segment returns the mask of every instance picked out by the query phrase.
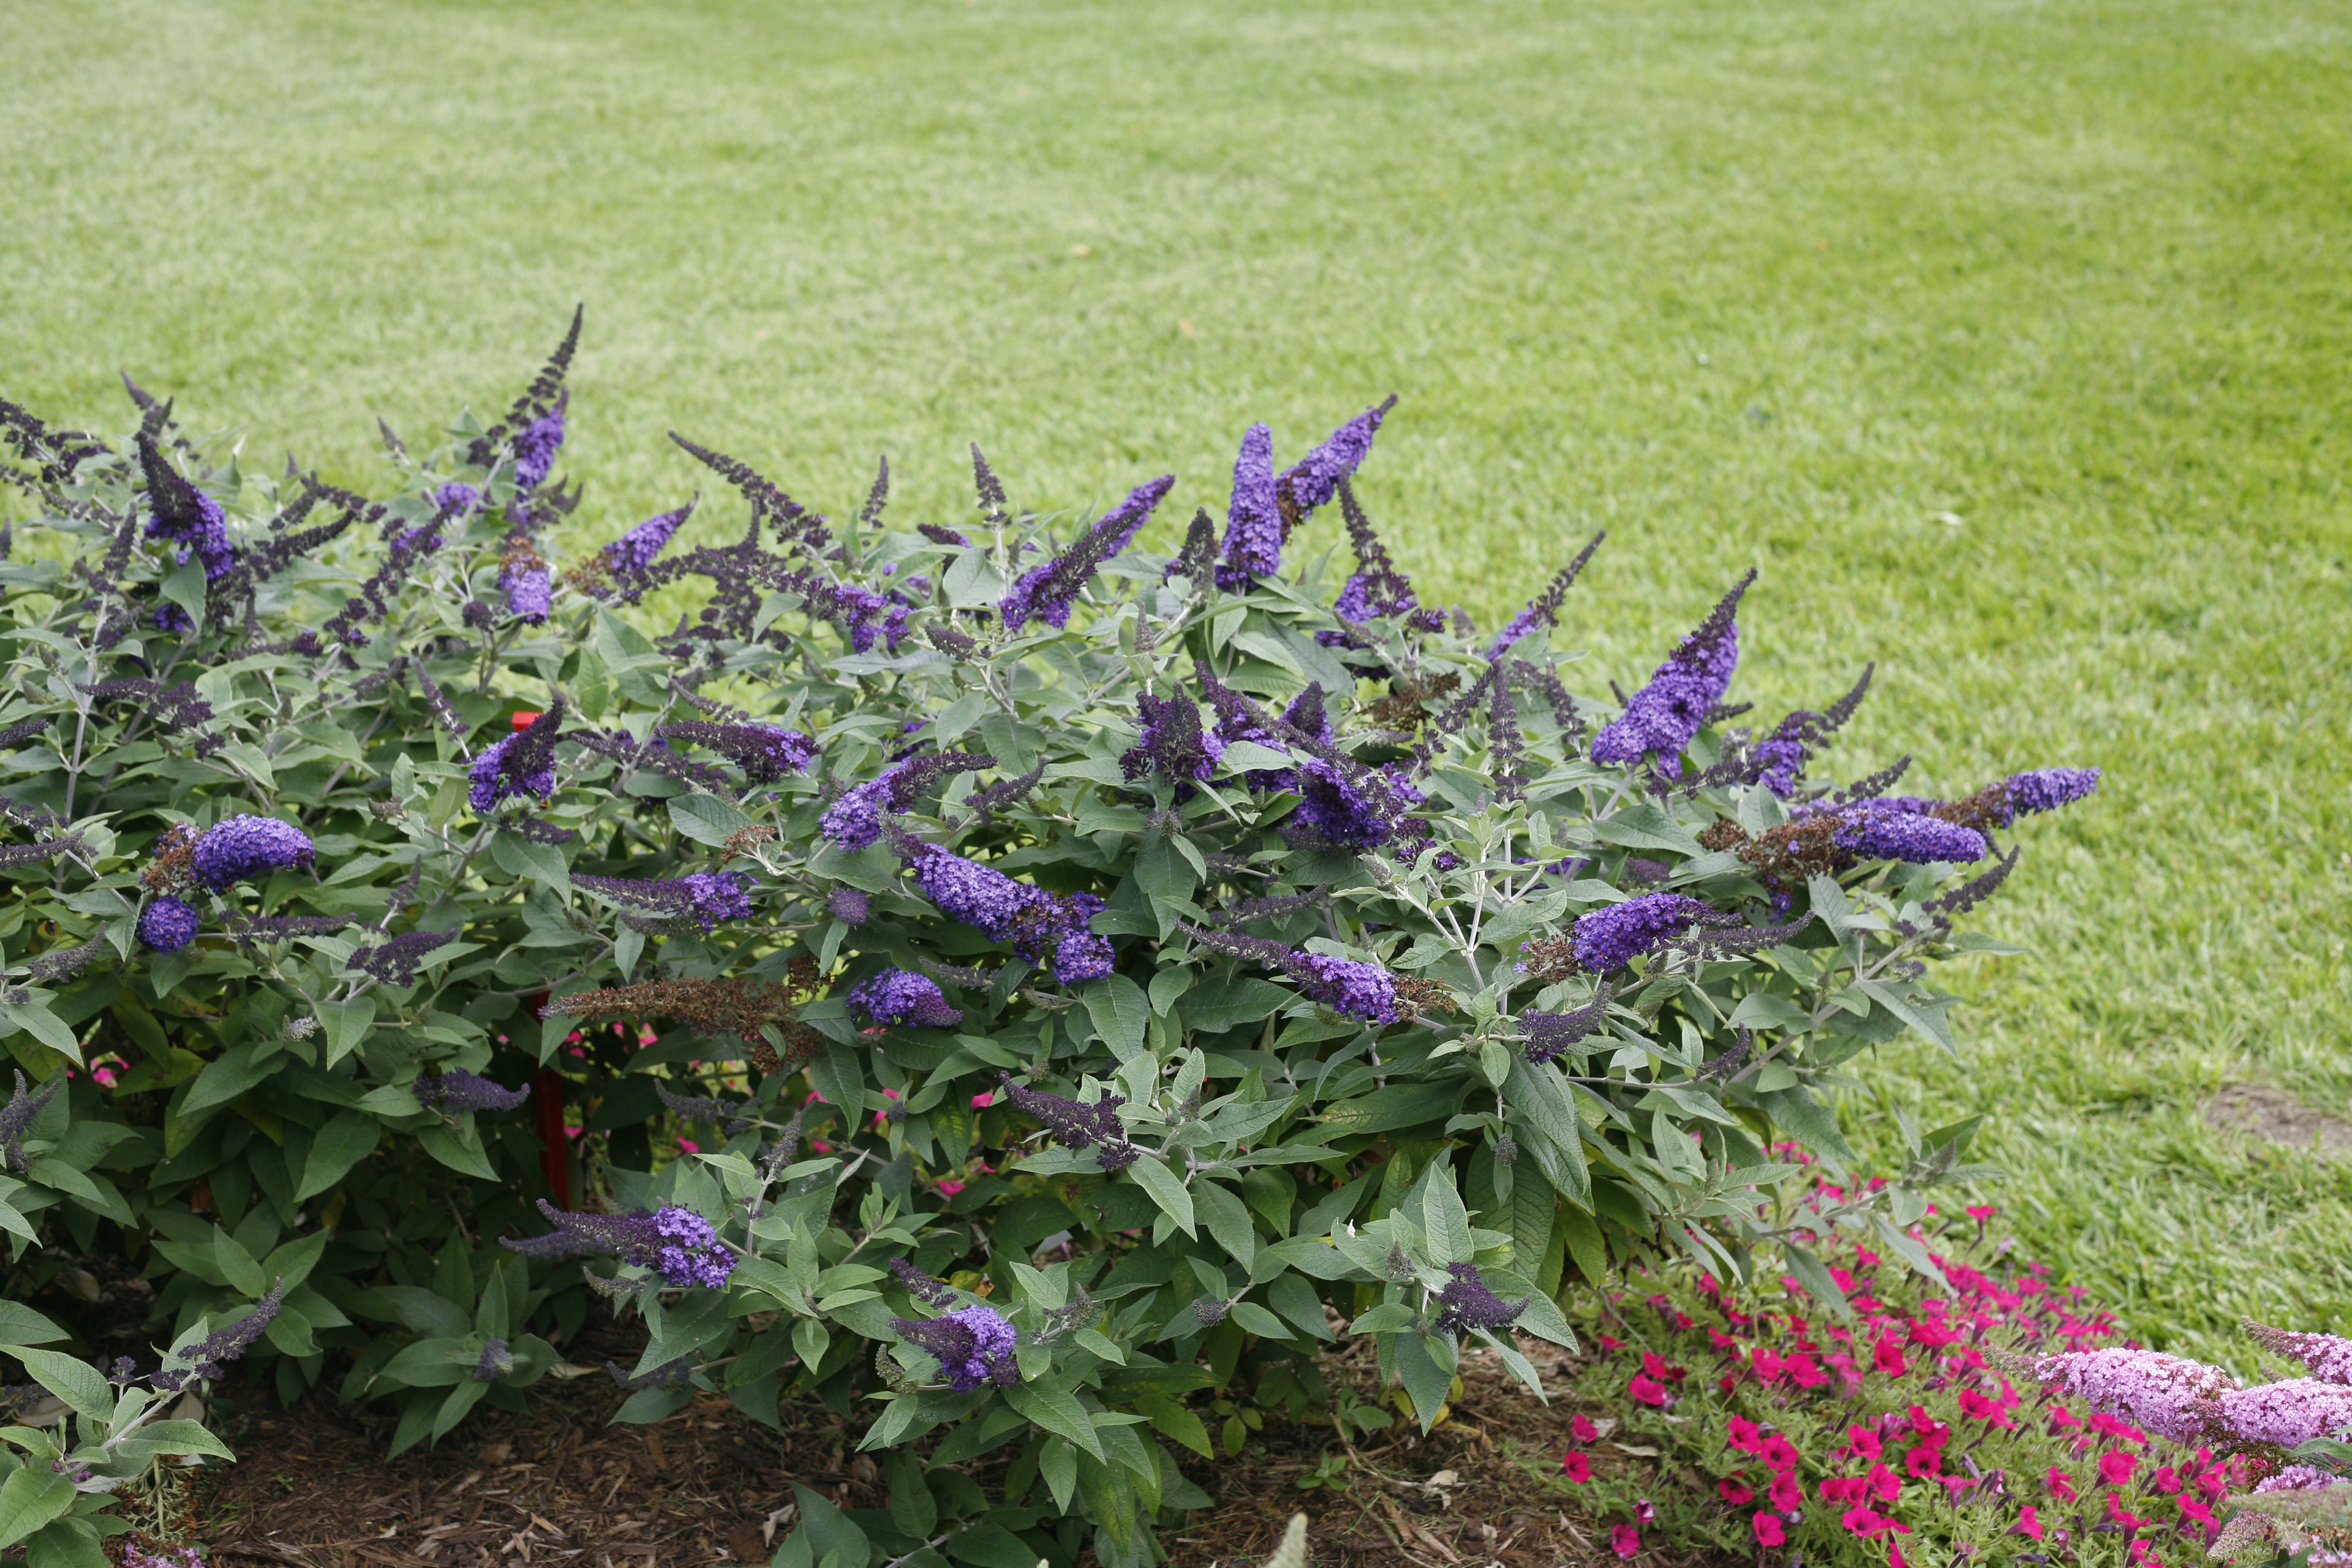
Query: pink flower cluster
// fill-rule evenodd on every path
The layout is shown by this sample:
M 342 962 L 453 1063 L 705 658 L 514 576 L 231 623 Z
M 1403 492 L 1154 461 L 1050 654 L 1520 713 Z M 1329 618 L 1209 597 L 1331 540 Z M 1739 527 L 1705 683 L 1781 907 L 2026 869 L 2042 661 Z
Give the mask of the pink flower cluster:
M 2165 1568 L 2156 1553 L 2179 1538 L 2182 1568 L 2219 1534 L 2214 1505 L 2273 1468 L 2277 1458 L 2215 1458 L 2224 1429 L 2284 1446 L 2352 1426 L 2352 1384 L 2306 1378 L 2249 1391 L 2199 1363 L 2106 1343 L 2119 1337 L 2114 1319 L 2032 1266 L 1995 1274 L 1934 1252 L 1944 1238 L 1973 1245 L 1990 1216 L 1972 1210 L 1937 1237 L 1916 1229 L 1951 1289 L 1897 1304 L 1924 1283 L 1903 1267 L 1831 1235 L 1813 1238 L 1850 1310 L 1840 1321 L 1784 1279 L 1788 1296 L 1759 1304 L 1700 1276 L 1696 1300 L 1679 1304 L 1661 1292 L 1642 1298 L 1661 1334 L 1644 1333 L 1632 1296 L 1613 1296 L 1604 1320 L 1633 1338 L 1593 1332 L 1603 1353 L 1583 1385 L 1620 1406 L 1644 1440 L 1673 1445 L 1714 1482 L 1696 1525 L 1719 1506 L 1745 1548 L 1786 1548 L 1820 1561 L 1838 1542 L 1884 1544 L 1889 1568 L 1906 1568 L 1903 1538 L 1927 1531 L 1936 1560 L 1958 1545 L 1948 1534 L 2022 1536 L 2050 1561 L 2077 1556 L 2097 1533 L 2121 1536 L 2132 1568 Z M 1593 1480 L 1591 1455 L 1573 1450 L 1562 1467 L 1570 1481 Z M 2335 1370 L 2336 1343 L 2289 1351 Z M 1578 1416 L 1579 1441 L 1598 1430 Z M 1998 1347 L 2024 1344 L 2031 1362 Z

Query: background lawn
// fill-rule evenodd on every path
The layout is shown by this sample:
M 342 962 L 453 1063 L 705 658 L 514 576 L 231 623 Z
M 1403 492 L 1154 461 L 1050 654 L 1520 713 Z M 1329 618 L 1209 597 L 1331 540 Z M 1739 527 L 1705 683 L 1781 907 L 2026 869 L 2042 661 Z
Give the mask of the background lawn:
M 2236 1358 L 2234 1316 L 2341 1328 L 2352 1303 L 2352 1173 L 2207 1131 L 2200 1107 L 2224 1082 L 2265 1081 L 2347 1110 L 2347 521 L 2352 13 L 2309 0 L 1539 5 L 1519 0 L 1218 6 L 889 0 L 869 5 L 9 3 L 0 70 L 0 388 L 48 415 L 120 425 L 121 366 L 206 426 L 241 425 L 265 466 L 289 446 L 342 477 L 374 478 L 373 418 L 419 435 L 459 404 L 500 407 L 585 299 L 570 469 L 590 482 L 574 551 L 690 492 L 705 478 L 660 437 L 673 426 L 748 458 L 828 510 L 853 510 L 880 449 L 899 471 L 902 516 L 968 516 L 963 441 L 979 438 L 1027 504 L 1075 509 L 1173 467 L 1176 516 L 1220 500 L 1241 426 L 1270 419 L 1283 459 L 1379 395 L 1403 394 L 1362 489 L 1424 594 L 1504 614 L 1597 525 L 1612 536 L 1573 601 L 1568 637 L 1594 650 L 1589 688 L 1637 680 L 1743 566 L 1763 571 L 1745 614 L 1742 693 L 1772 713 L 1826 700 L 1876 658 L 1879 689 L 1835 763 L 1856 773 L 1911 751 L 1920 785 L 1961 790 L 2016 766 L 2097 763 L 2111 773 L 2095 802 L 2030 826 L 2025 867 L 1986 921 L 2034 952 L 1967 973 L 1966 1061 L 1906 1047 L 1874 1082 L 1930 1117 L 1985 1109 L 2025 1245 L 2119 1308 L 2146 1339 Z

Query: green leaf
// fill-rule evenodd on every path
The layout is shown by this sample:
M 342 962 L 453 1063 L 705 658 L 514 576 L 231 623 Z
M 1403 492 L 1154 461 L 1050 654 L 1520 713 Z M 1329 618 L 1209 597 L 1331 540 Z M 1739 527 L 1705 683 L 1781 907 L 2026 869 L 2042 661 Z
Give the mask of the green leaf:
M 0 1347 L 49 1343 L 70 1336 L 34 1310 L 12 1300 L 0 1300 Z
M 315 1136 L 296 1192 L 296 1201 L 301 1202 L 332 1188 L 364 1157 L 376 1147 L 381 1123 L 354 1109 L 339 1112 Z
M 872 1556 L 872 1547 L 865 1532 L 829 1500 L 796 1482 L 793 1487 L 800 1512 L 795 1534 L 807 1536 L 814 1563 L 822 1563 L 830 1556 L 840 1568 L 866 1568 Z
M 1471 1261 L 1475 1254 L 1467 1215 L 1455 1186 L 1450 1166 L 1442 1155 L 1423 1175 L 1423 1224 L 1433 1262 L 1441 1266 Z
M 671 797 L 667 807 L 673 826 L 683 837 L 707 846 L 722 847 L 731 837 L 752 825 L 751 819 L 734 805 L 711 795 L 695 794 Z
M 530 841 L 513 832 L 500 831 L 494 835 L 491 845 L 492 858 L 500 868 L 518 879 L 534 881 L 552 890 L 561 897 L 572 891 L 567 863 L 558 847 Z
M 1453 1376 L 1451 1370 L 1440 1366 L 1433 1357 L 1430 1341 L 1421 1334 L 1407 1332 L 1397 1335 L 1392 1342 L 1394 1363 L 1399 1376 L 1412 1400 L 1414 1414 L 1424 1434 L 1430 1431 L 1445 1405 Z
M 1072 1392 L 1055 1382 L 1044 1381 L 1016 1384 L 1004 1390 L 1004 1399 L 1013 1409 L 1037 1426 L 1070 1441 L 1100 1461 L 1105 1457 L 1100 1439 L 1086 1410 Z
M 1153 1009 L 1142 987 L 1124 974 L 1117 973 L 1087 984 L 1081 996 L 1097 1030 L 1122 1063 L 1144 1047 L 1146 1032 Z
M 47 1007 L 37 1003 L 27 1002 L 11 1005 L 0 1004 L 0 1023 L 6 1025 L 0 1035 L 21 1030 L 31 1035 L 43 1045 L 65 1056 L 78 1065 L 81 1063 L 79 1044 L 72 1030 Z
M 330 1068 L 363 1042 L 375 1016 L 375 1000 L 371 996 L 362 996 L 349 1001 L 320 1003 L 316 1009 L 327 1042 L 326 1067 Z
M 1949 1289 L 1949 1282 L 1940 1268 L 1921 1243 L 1896 1227 L 1882 1215 L 1872 1215 L 1872 1226 L 1880 1237 L 1913 1270 L 1940 1288 Z
M 471 1127 L 454 1128 L 443 1123 L 432 1123 L 419 1130 L 416 1136 L 421 1146 L 439 1163 L 462 1173 L 490 1181 L 500 1180 L 499 1174 L 488 1159 L 477 1131 Z
M 13 1471 L 0 1484 L 0 1547 L 16 1544 L 68 1511 L 78 1494 L 68 1477 L 42 1468 L 25 1467 Z
M 15 1352 L 28 1373 L 40 1384 L 80 1415 L 100 1423 L 111 1419 L 116 1405 L 114 1391 L 102 1374 L 84 1361 L 66 1353 L 41 1349 L 20 1348 Z
M 1859 1163 L 1857 1155 L 1846 1142 L 1831 1110 L 1814 1098 L 1802 1085 L 1759 1094 L 1756 1098 L 1774 1121 L 1811 1150 L 1826 1154 L 1850 1167 Z
M 1192 1194 L 1158 1156 L 1147 1153 L 1139 1156 L 1128 1170 L 1158 1205 L 1188 1236 L 1196 1236 L 1195 1215 Z
M 1045 1479 L 1058 1512 L 1066 1514 L 1076 1486 L 1077 1471 L 1076 1451 L 1067 1442 L 1049 1439 L 1044 1446 L 1040 1458 L 1040 1469 Z M 1181 1412 L 1201 1434 L 1200 1444 L 1193 1445 L 1181 1436 L 1179 1439 L 1197 1447 L 1203 1457 L 1212 1457 L 1205 1433 L 1197 1417 L 1169 1401 L 1159 1400 L 1158 1405 Z
M 1252 1268 L 1257 1250 L 1256 1237 L 1247 1209 L 1240 1196 L 1218 1181 L 1207 1180 L 1194 1183 L 1188 1190 L 1198 1215 L 1214 1239 L 1246 1269 Z
M 1245 1331 L 1265 1338 L 1285 1341 L 1296 1338 L 1295 1332 L 1268 1310 L 1251 1301 L 1238 1301 L 1231 1309 L 1231 1319 Z
M 1851 1321 L 1852 1309 L 1849 1300 L 1827 1268 L 1811 1251 L 1794 1242 L 1785 1242 L 1782 1248 L 1790 1273 L 1811 1296 L 1842 1320 Z

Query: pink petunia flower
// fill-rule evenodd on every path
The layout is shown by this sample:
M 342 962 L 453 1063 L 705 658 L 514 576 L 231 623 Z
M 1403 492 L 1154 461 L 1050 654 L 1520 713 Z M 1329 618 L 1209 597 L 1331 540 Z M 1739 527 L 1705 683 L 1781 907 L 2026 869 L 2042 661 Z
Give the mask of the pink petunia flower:
M 1601 1436 L 1598 1428 L 1589 1416 L 1579 1413 L 1571 1421 L 1571 1432 L 1576 1440 L 1582 1442 L 1594 1442 Z
M 1591 1479 L 1590 1456 L 1584 1452 L 1571 1449 L 1563 1457 L 1562 1470 L 1566 1479 L 1572 1483 L 1582 1484 Z
M 1759 1547 L 1776 1547 L 1785 1543 L 1786 1533 L 1782 1521 L 1777 1515 L 1766 1510 L 1757 1510 L 1751 1518 L 1751 1530 Z
M 1638 1529 L 1631 1523 L 1621 1523 L 1612 1529 L 1611 1540 L 1612 1550 L 1622 1559 L 1632 1560 L 1638 1552 L 1641 1546 L 1641 1537 Z

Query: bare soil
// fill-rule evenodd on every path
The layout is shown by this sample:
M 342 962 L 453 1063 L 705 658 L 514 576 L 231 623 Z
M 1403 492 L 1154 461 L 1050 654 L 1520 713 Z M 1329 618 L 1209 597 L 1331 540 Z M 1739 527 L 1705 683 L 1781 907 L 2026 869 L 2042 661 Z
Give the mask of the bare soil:
M 2314 1107 L 2283 1090 L 2262 1085 L 2241 1084 L 2225 1087 L 2208 1102 L 2204 1114 L 2208 1124 L 2217 1129 L 2252 1136 L 2275 1144 L 2310 1150 L 2336 1157 L 2352 1156 L 2352 1122 Z

